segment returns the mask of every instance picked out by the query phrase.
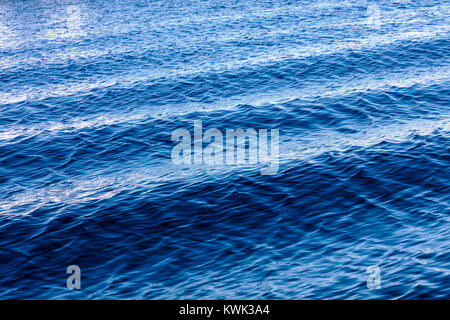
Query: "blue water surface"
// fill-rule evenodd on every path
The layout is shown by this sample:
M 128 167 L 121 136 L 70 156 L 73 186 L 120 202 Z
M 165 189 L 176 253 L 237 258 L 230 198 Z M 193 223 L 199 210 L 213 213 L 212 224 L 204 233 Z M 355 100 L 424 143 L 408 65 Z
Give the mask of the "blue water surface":
M 450 295 L 450 59 L 449 1 L 429 0 L 341 0 L 298 1 L 240 0 L 0 0 L 0 299 L 448 299 Z M 174 165 L 171 158 L 173 131 L 181 127 L 191 132 L 199 119 L 205 128 L 231 128 L 280 129 L 279 171 L 273 175 L 261 175 L 259 166 L 245 165 L 215 167 Z M 77 264 L 81 270 L 81 290 L 68 290 L 66 267 Z M 370 265 L 380 269 L 380 289 L 372 289 L 367 286 Z

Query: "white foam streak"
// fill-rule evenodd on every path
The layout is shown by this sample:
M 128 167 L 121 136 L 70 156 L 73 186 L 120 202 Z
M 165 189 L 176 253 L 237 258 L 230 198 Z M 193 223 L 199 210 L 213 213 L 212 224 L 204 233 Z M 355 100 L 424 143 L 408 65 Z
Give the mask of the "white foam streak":
M 211 104 L 194 103 L 181 105 L 176 107 L 168 105 L 158 108 L 158 113 L 144 109 L 120 115 L 104 115 L 93 118 L 78 118 L 65 123 L 56 121 L 32 126 L 20 126 L 0 130 L 0 141 L 10 141 L 19 137 L 30 137 L 42 133 L 76 132 L 85 129 L 137 122 L 151 118 L 162 118 L 183 115 L 198 111 L 205 112 L 221 110 L 234 110 L 236 106 L 245 104 L 257 107 L 269 104 L 283 104 L 298 99 L 312 99 L 329 97 L 342 96 L 357 92 L 363 92 L 391 87 L 410 87 L 417 84 L 425 84 L 429 85 L 448 80 L 450 72 L 449 67 L 445 66 L 432 70 L 421 71 L 415 70 L 409 71 L 409 74 L 389 75 L 382 79 L 365 79 L 342 86 L 330 88 L 330 85 L 312 86 L 302 89 L 294 89 L 280 90 L 224 99 Z
M 425 136 L 432 135 L 435 131 L 446 132 L 450 132 L 450 119 L 448 115 L 444 115 L 438 120 L 430 120 L 426 119 L 414 120 L 402 123 L 396 123 L 383 126 L 370 127 L 355 134 L 340 134 L 335 132 L 326 134 L 321 133 L 312 137 L 311 140 L 292 142 L 283 146 L 282 155 L 283 162 L 295 159 L 300 159 L 310 161 L 314 161 L 314 157 L 329 152 L 343 152 L 356 147 L 369 148 L 384 142 L 395 143 L 401 143 L 409 140 L 412 135 Z

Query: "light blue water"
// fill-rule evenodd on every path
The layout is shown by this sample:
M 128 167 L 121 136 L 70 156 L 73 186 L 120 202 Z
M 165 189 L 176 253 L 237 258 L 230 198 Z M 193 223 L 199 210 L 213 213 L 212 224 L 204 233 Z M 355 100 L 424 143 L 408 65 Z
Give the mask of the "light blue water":
M 253 299 L 309 299 L 450 298 L 450 208 L 449 1 L 269 1 L 239 0 L 212 1 L 0 0 L 0 299 L 12 298 Z M 229 166 L 213 169 L 199 166 L 186 169 L 171 163 L 172 132 L 180 127 L 192 131 L 194 120 L 202 120 L 204 128 L 280 129 L 280 167 L 277 175 L 263 176 L 255 166 Z M 66 267 L 75 264 L 82 269 L 82 290 L 66 289 Z M 381 289 L 371 290 L 366 286 L 368 265 L 381 268 Z

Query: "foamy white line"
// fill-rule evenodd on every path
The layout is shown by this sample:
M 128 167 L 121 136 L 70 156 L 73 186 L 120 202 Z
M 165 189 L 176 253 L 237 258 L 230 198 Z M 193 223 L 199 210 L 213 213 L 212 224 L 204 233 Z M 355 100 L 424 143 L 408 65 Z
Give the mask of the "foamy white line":
M 0 140 L 10 140 L 22 136 L 33 136 L 42 132 L 69 132 L 78 131 L 87 128 L 106 126 L 135 121 L 142 120 L 149 117 L 149 114 L 138 113 L 133 114 L 129 114 L 121 116 L 100 116 L 94 119 L 77 119 L 68 123 L 56 122 L 58 121 L 42 123 L 44 124 L 28 127 L 23 127 L 11 130 L 0 131 Z
M 48 86 L 43 88 L 39 86 L 35 88 L 31 87 L 24 91 L 10 92 L 0 92 L 0 105 L 16 103 L 27 101 L 38 101 L 50 98 L 62 97 L 84 93 L 88 93 L 94 90 L 113 86 L 118 84 L 118 79 L 104 79 L 106 80 L 96 81 L 76 82 L 72 81 L 58 85 Z
M 39 125 L 16 127 L 0 130 L 0 141 L 10 141 L 18 137 L 30 137 L 45 132 L 53 133 L 66 132 L 75 132 L 87 128 L 91 128 L 115 125 L 125 123 L 132 123 L 151 118 L 163 118 L 169 116 L 175 116 L 186 115 L 197 111 L 205 112 L 223 110 L 234 110 L 236 106 L 245 104 L 257 107 L 269 104 L 281 104 L 300 99 L 322 98 L 346 95 L 357 92 L 364 92 L 368 90 L 376 90 L 388 87 L 410 87 L 417 84 L 429 84 L 438 83 L 449 79 L 450 69 L 446 66 L 433 71 L 419 72 L 416 70 L 410 71 L 409 74 L 403 74 L 391 76 L 381 79 L 365 79 L 352 84 L 331 89 L 323 86 L 311 87 L 299 90 L 281 90 L 237 97 L 222 100 L 212 104 L 204 104 L 200 103 L 192 104 L 186 104 L 181 107 L 175 108 L 168 106 L 166 108 L 160 107 L 157 112 L 149 113 L 148 109 L 120 115 L 100 116 L 93 119 L 79 118 L 66 123 L 56 121 L 43 123 Z
M 47 188 L 33 189 L 16 194 L 0 202 L 0 214 L 10 214 L 11 210 L 26 206 L 33 205 L 26 211 L 20 213 L 25 215 L 50 203 L 58 203 L 66 205 L 71 205 L 96 200 L 105 200 L 113 197 L 123 191 L 133 188 L 141 188 L 149 193 L 163 183 L 198 174 L 203 174 L 202 167 L 195 167 L 191 170 L 187 170 L 169 163 L 167 165 L 156 168 L 142 169 L 118 176 L 82 177 Z M 414 120 L 398 124 L 392 124 L 381 127 L 370 127 L 357 134 L 336 134 L 334 131 L 332 136 L 314 136 L 308 141 L 292 141 L 280 146 L 280 162 L 284 163 L 295 160 L 310 161 L 315 161 L 314 158 L 324 153 L 335 151 L 342 152 L 355 147 L 370 148 L 382 142 L 401 143 L 409 140 L 412 134 L 424 136 L 430 135 L 437 131 L 446 133 L 450 131 L 450 118 L 446 116 L 439 120 Z M 237 171 L 247 166 L 225 166 L 214 169 L 218 172 Z
M 205 63 L 201 65 L 204 67 L 192 66 L 184 70 L 166 70 L 168 71 L 156 70 L 149 76 L 149 70 L 133 70 L 128 74 L 113 78 L 110 77 L 100 81 L 69 82 L 54 86 L 29 88 L 25 91 L 7 92 L 0 92 L 0 105 L 23 102 L 24 101 L 38 101 L 50 98 L 67 96 L 79 94 L 87 93 L 95 89 L 99 89 L 115 85 L 118 88 L 125 88 L 138 83 L 143 83 L 166 77 L 176 78 L 182 76 L 189 75 L 193 76 L 209 72 L 222 72 L 232 70 L 239 68 L 278 62 L 282 62 L 289 59 L 299 59 L 317 56 L 334 54 L 349 51 L 360 51 L 382 45 L 392 44 L 399 41 L 410 40 L 420 41 L 419 40 L 431 39 L 443 33 L 443 30 L 449 30 L 448 26 L 439 26 L 427 31 L 413 31 L 402 33 L 397 33 L 380 36 L 373 36 L 366 38 L 351 39 L 344 43 L 339 43 L 333 46 L 329 45 L 312 47 L 302 51 L 302 46 L 280 49 L 269 54 L 267 52 L 242 60 L 237 60 L 219 63 Z
M 392 124 L 381 127 L 370 127 L 364 130 L 354 134 L 345 134 L 333 132 L 332 135 L 325 135 L 320 133 L 313 137 L 309 141 L 290 143 L 283 146 L 282 155 L 282 161 L 288 161 L 295 159 L 302 159 L 307 160 L 328 152 L 342 152 L 355 147 L 361 147 L 365 148 L 372 147 L 383 142 L 400 143 L 407 141 L 412 134 L 422 136 L 428 136 L 437 130 L 441 132 L 450 132 L 450 119 L 449 115 L 444 115 L 440 120 L 426 120 L 428 119 L 413 120 L 397 124 Z M 298 148 L 297 146 L 303 144 L 307 146 Z

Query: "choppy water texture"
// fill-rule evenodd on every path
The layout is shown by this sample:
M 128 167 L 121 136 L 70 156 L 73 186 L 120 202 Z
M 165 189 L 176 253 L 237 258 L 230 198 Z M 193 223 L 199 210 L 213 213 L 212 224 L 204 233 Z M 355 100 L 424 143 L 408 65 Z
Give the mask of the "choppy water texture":
M 449 163 L 450 133 L 449 92 L 449 1 L 267 1 L 263 0 L 207 1 L 104 1 L 0 0 L 0 299 L 15 298 L 249 299 L 307 299 L 450 298 Z M 203 128 L 278 128 L 280 132 L 280 167 L 277 175 L 263 176 L 257 166 L 195 167 L 183 168 L 171 162 L 171 134 L 176 128 L 193 129 L 194 120 L 203 120 Z M 66 267 L 73 264 L 81 266 L 82 290 L 66 289 Z M 368 265 L 381 267 L 381 289 L 369 290 L 366 284 Z

